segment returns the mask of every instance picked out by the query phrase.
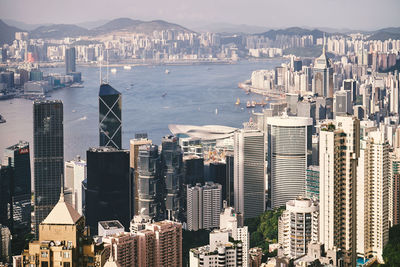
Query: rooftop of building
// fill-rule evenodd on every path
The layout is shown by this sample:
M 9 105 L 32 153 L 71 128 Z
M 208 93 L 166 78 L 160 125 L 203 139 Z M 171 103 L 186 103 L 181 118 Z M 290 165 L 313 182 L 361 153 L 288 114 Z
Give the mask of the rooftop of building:
M 100 85 L 99 96 L 114 95 L 120 95 L 121 93 L 108 84 L 106 83 L 104 83 Z
M 97 223 L 102 226 L 104 230 L 120 229 L 124 229 L 124 226 L 117 220 L 111 220 L 107 221 L 101 221 Z
M 50 100 L 44 99 L 46 100 L 40 99 L 36 99 L 35 101 L 34 99 L 34 103 L 35 105 L 42 104 L 51 104 L 58 103 L 62 104 L 63 102 L 60 100 Z
M 23 140 L 20 141 L 16 144 L 6 148 L 8 150 L 13 150 L 25 148 L 27 146 L 29 146 L 29 142 L 25 141 L 21 141 Z
M 70 204 L 65 202 L 64 199 L 64 195 L 63 190 L 60 195 L 60 198 L 58 202 L 49 214 L 41 224 L 47 224 L 68 225 L 73 225 L 82 217 Z
M 185 135 L 189 137 L 196 138 L 203 140 L 209 140 L 224 139 L 232 136 L 237 129 L 229 126 L 214 125 L 194 126 L 196 125 L 186 125 L 170 124 L 168 126 L 172 134 L 176 136 L 181 135 Z
M 129 150 L 121 150 L 114 147 L 106 146 L 102 146 L 100 147 L 91 147 L 87 150 L 90 152 L 126 152 Z

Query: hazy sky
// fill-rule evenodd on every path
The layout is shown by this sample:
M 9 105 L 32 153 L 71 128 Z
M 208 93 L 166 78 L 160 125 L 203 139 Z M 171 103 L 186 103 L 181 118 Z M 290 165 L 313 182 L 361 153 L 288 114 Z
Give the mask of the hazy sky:
M 400 26 L 400 0 L 394 0 L 196 0 L 86 0 L 0 0 L 0 18 L 11 19 L 33 24 L 40 23 L 75 23 L 123 17 L 146 20 L 161 19 L 189 26 L 213 23 L 221 23 L 244 24 L 262 26 L 273 28 L 279 27 L 298 26 L 345 28 L 358 29 L 374 29 L 391 26 Z

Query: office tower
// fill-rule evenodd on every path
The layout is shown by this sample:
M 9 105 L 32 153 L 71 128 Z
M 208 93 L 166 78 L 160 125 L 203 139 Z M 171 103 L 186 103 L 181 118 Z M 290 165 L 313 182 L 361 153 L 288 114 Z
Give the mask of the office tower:
M 297 58 L 298 59 L 294 59 L 293 62 L 293 71 L 298 72 L 296 71 L 301 71 L 302 69 L 302 63 L 301 59 Z
M 306 170 L 305 193 L 306 194 L 304 194 L 306 198 L 319 200 L 319 185 L 320 173 L 319 166 L 311 165 L 306 169 Z
M 138 206 L 139 201 L 138 188 L 138 179 L 139 175 L 138 168 L 138 163 L 139 147 L 143 145 L 149 144 L 153 144 L 151 140 L 147 139 L 147 134 L 143 134 L 139 135 L 135 135 L 135 139 L 131 139 L 130 142 L 130 166 L 134 171 L 134 197 L 135 199 L 134 214 L 137 215 L 139 211 Z
M 389 192 L 389 219 L 391 226 L 395 225 L 400 224 L 400 157 L 396 154 L 391 156 L 391 166 L 390 164 L 391 172 L 391 182 L 392 186 L 390 191 Z
M 35 204 L 34 208 L 35 218 L 35 234 L 37 238 L 39 224 L 45 219 L 57 202 L 60 192 L 64 164 L 63 129 L 63 103 L 59 100 L 53 100 L 51 101 L 35 101 L 33 105 L 33 128 L 34 150 L 33 160 L 34 162 L 34 188 Z
M 312 139 L 312 119 L 301 117 L 290 117 L 284 114 L 282 117 L 273 117 L 267 118 L 268 132 L 268 172 L 269 186 L 268 191 L 271 196 L 271 207 L 274 208 L 280 207 L 285 205 L 287 201 L 294 199 L 300 195 L 303 195 L 306 176 L 306 170 L 311 161 Z
M 194 185 L 198 183 L 204 183 L 204 158 L 200 157 L 196 155 L 189 155 L 183 157 L 184 175 L 183 173 L 184 182 L 182 182 L 186 185 Z
M 243 266 L 248 266 L 243 264 L 243 251 L 241 242 L 230 242 L 229 239 L 230 236 L 228 231 L 213 230 L 210 234 L 210 240 L 209 245 L 204 246 L 191 249 L 189 254 L 190 262 L 190 267 L 206 266 L 211 267 L 220 267 Z
M 318 202 L 308 199 L 304 199 L 300 197 L 294 200 L 291 200 L 286 203 L 286 209 L 279 218 L 278 227 L 279 244 L 282 246 L 283 254 L 291 258 L 297 258 L 306 254 L 307 254 L 309 242 L 318 242 L 318 233 L 319 209 Z
M 0 165 L 0 224 L 7 226 L 11 226 L 12 224 L 12 220 L 10 220 L 11 215 L 9 207 L 11 206 L 12 199 L 11 190 L 12 172 L 12 168 L 8 166 L 4 166 Z
M 399 93 L 400 85 L 399 87 L 400 82 L 398 78 L 396 80 L 396 77 L 391 77 L 390 81 L 389 79 L 390 85 L 390 108 L 390 112 L 394 114 L 399 114 L 399 103 L 400 97 Z
M 387 243 L 389 239 L 389 203 L 390 173 L 389 146 L 388 142 L 385 138 L 384 133 L 380 131 L 376 131 L 368 133 L 368 137 L 361 141 L 361 145 L 359 162 L 357 170 L 357 214 L 356 218 L 357 222 L 357 251 L 358 257 L 367 258 L 376 257 L 379 263 L 383 264 L 383 248 Z
M 248 266 L 249 260 L 250 239 L 250 235 L 248 231 L 248 226 L 243 226 L 243 217 L 240 213 L 236 213 L 233 208 L 226 205 L 226 201 L 224 201 L 224 205 L 223 210 L 220 215 L 220 225 L 219 227 L 222 232 L 227 231 L 232 238 L 236 241 L 240 241 L 242 245 L 242 260 L 243 266 Z
M 353 113 L 352 111 L 351 92 L 346 90 L 343 90 L 335 92 L 334 97 L 334 105 L 335 109 L 334 112 L 335 116 L 340 116 Z
M 324 41 L 323 50 L 321 56 L 315 59 L 313 70 L 313 93 L 324 97 L 333 98 L 333 70 L 331 61 L 327 58 L 326 54 L 325 45 L 325 39 Z
M 355 117 L 347 116 L 338 116 L 334 124 L 332 123 L 324 125 L 321 129 L 320 136 L 320 222 L 320 230 L 319 239 L 321 243 L 325 245 L 325 249 L 329 250 L 335 247 L 343 251 L 346 266 L 351 266 L 355 264 L 356 256 L 356 187 L 357 177 L 356 170 L 360 153 L 360 122 Z
M 345 79 L 347 80 L 343 80 L 343 90 L 346 91 L 350 92 L 351 100 L 351 102 L 354 104 L 356 102 L 358 94 L 357 93 L 357 81 L 353 79 Z
M 82 160 L 78 155 L 76 159 L 69 161 L 65 162 L 65 180 L 64 187 L 71 191 L 71 195 L 72 199 L 71 204 L 79 214 L 83 215 L 83 198 L 82 183 L 86 177 L 86 161 Z
M 138 210 L 138 214 L 145 219 L 149 221 L 163 219 L 165 215 L 162 203 L 163 197 L 160 169 L 160 158 L 158 152 L 158 146 L 154 145 L 143 145 L 139 147 L 138 162 L 138 193 L 139 197 Z
M 137 233 L 139 237 L 138 243 L 139 247 L 139 252 L 138 259 L 140 267 L 156 267 L 161 266 L 178 267 L 182 267 L 182 225 L 179 223 L 166 220 L 146 225 L 145 229 Z
M 66 74 L 67 74 L 71 73 L 76 72 L 76 54 L 75 47 L 70 47 L 72 48 L 66 48 L 65 52 L 65 56 Z
M 22 255 L 24 260 L 24 265 L 31 266 L 64 266 L 68 267 L 77 266 L 104 266 L 104 248 L 101 246 L 97 246 L 89 236 L 85 227 L 85 217 L 81 216 L 71 205 L 65 202 L 63 193 L 62 191 L 58 202 L 45 219 L 39 226 L 39 239 L 36 241 L 31 241 L 28 248 L 24 250 Z
M 108 84 L 101 84 L 99 92 L 99 130 L 100 146 L 109 146 L 114 147 L 118 149 L 122 149 L 122 120 L 121 116 L 122 102 L 121 94 L 116 90 Z
M 11 247 L 11 243 L 12 237 L 10 229 L 6 226 L 0 224 L 0 263 L 7 263 L 11 262 L 11 254 L 12 256 Z
M 87 181 L 86 206 L 85 210 L 87 219 L 88 226 L 90 226 L 92 233 L 96 233 L 98 222 L 106 220 L 119 220 L 127 230 L 129 227 L 131 218 L 133 217 L 134 198 L 133 191 L 133 173 L 129 165 L 129 150 L 121 150 L 111 147 L 100 147 L 98 148 L 90 148 L 87 152 Z
M 165 185 L 166 194 L 165 199 L 166 219 L 176 221 L 181 221 L 181 219 L 183 208 L 183 203 L 184 199 L 181 197 L 183 189 L 183 179 L 182 175 L 183 171 L 183 164 L 182 157 L 183 155 L 177 139 L 175 136 L 170 135 L 162 138 L 162 147 L 161 158 L 163 182 Z
M 224 162 L 214 161 L 216 162 L 210 162 L 209 165 L 209 180 L 219 184 L 222 186 L 222 200 L 226 200 L 226 163 Z
M 226 170 L 226 190 L 225 192 L 227 204 L 229 206 L 234 206 L 234 153 L 230 151 L 229 151 L 225 154 Z
M 207 183 L 203 186 L 200 183 L 195 186 L 187 186 L 187 223 L 189 231 L 196 231 L 200 229 L 210 229 L 218 227 L 220 222 L 220 217 L 222 198 L 222 186 L 219 184 L 215 184 L 212 182 L 205 182 Z
M 255 128 L 256 127 L 249 124 L 244 128 L 234 133 L 234 204 L 235 210 L 243 214 L 244 218 L 253 218 L 258 216 L 265 211 L 265 171 L 264 134 Z

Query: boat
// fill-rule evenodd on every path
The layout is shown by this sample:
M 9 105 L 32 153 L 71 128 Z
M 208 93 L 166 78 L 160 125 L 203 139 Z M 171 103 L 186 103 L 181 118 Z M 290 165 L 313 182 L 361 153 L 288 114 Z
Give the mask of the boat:
M 167 68 L 165 71 L 165 74 L 169 74 L 170 72 Z
M 75 113 L 76 111 L 77 110 L 73 109 L 72 112 Z
M 240 105 L 240 98 L 237 98 L 235 105 Z
M 124 70 L 131 70 L 131 66 L 129 65 L 125 65 L 124 68 Z
M 71 88 L 84 88 L 84 86 L 80 83 L 74 83 L 69 86 Z
M 110 72 L 111 70 L 111 73 L 116 73 L 117 71 L 117 69 L 115 68 L 111 68 Z
M 247 101 L 246 106 L 248 108 L 254 108 L 256 106 L 256 102 L 254 101 L 249 102 L 251 101 Z
M 162 97 L 165 97 L 167 94 L 165 91 L 162 95 Z
M 215 113 L 217 116 L 218 112 L 218 109 L 215 109 Z
M 6 122 L 5 118 L 1 115 L 0 116 L 0 123 L 5 123 Z

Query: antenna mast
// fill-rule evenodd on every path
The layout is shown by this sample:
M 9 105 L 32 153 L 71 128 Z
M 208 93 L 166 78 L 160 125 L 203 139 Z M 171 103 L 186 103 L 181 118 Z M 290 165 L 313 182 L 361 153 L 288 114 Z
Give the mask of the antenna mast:
M 107 52 L 107 68 L 106 81 L 108 85 L 109 81 L 109 65 L 108 58 L 109 60 L 108 56 L 109 54 L 108 53 L 108 49 L 106 50 Z
M 100 63 L 100 68 L 99 66 L 100 70 L 99 68 L 100 76 L 100 86 L 102 83 L 102 64 L 103 56 L 101 52 Z

